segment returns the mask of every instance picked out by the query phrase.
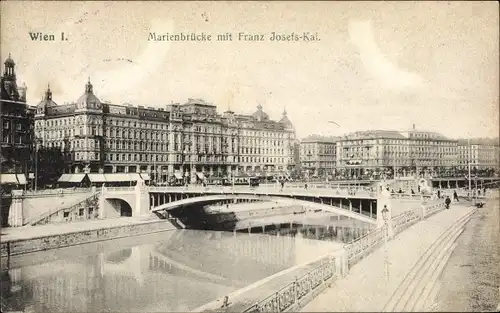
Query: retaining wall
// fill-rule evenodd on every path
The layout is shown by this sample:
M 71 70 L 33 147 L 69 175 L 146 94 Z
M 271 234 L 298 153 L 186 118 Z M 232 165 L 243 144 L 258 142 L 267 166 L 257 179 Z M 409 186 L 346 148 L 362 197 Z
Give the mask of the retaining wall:
M 1 242 L 0 247 L 2 257 L 11 256 L 33 252 L 59 248 L 63 247 L 106 240 L 158 232 L 177 229 L 167 220 L 155 221 L 104 228 L 66 233 L 62 234 L 44 236 L 27 239 L 21 239 Z

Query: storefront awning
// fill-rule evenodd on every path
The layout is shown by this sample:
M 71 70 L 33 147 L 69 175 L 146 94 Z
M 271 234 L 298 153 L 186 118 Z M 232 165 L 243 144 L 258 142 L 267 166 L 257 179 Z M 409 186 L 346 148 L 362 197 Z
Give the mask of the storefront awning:
M 17 178 L 19 182 L 19 184 L 24 185 L 27 183 L 25 174 L 17 174 Z
M 82 181 L 84 178 L 86 174 L 82 173 L 83 174 L 72 174 L 68 181 L 69 182 L 74 183 L 78 183 L 82 182 Z
M 132 177 L 127 173 L 114 173 L 110 174 L 104 174 L 105 178 L 107 182 L 121 182 L 132 181 Z
M 1 174 L 0 179 L 1 184 L 18 184 L 18 181 L 16 177 L 16 174 Z
M 72 175 L 73 174 L 62 174 L 60 178 L 59 177 L 58 182 L 69 182 Z
M 104 174 L 90 173 L 92 174 L 88 174 L 88 176 L 91 182 L 94 183 L 103 183 L 107 181 L 105 176 Z
M 128 173 L 129 179 L 131 181 L 137 181 L 142 180 L 141 174 L 140 176 L 139 173 Z
M 148 173 L 140 173 L 141 178 L 146 181 L 150 180 L 151 179 Z
M 177 179 L 183 179 L 182 174 L 179 172 L 175 172 L 174 174 Z
M 196 173 L 197 177 L 201 180 L 204 180 L 205 178 L 204 174 L 202 172 L 198 172 Z

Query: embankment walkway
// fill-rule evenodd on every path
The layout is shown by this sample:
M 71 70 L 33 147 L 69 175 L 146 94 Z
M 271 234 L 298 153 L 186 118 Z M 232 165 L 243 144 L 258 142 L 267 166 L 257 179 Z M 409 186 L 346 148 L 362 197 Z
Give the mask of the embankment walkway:
M 400 297 L 409 297 L 400 289 L 405 289 L 402 283 L 408 284 L 408 274 L 414 271 L 418 262 L 426 253 L 450 227 L 454 225 L 463 217 L 473 212 L 475 208 L 469 207 L 465 204 L 453 204 L 450 210 L 444 210 L 424 220 L 417 223 L 397 235 L 394 239 L 387 242 L 387 250 L 382 246 L 377 249 L 353 266 L 347 276 L 333 282 L 331 286 L 302 308 L 302 312 L 337 312 L 341 311 L 346 312 L 362 311 L 367 312 L 381 312 L 387 309 L 388 303 L 398 303 Z
M 146 215 L 147 216 L 127 217 L 123 217 L 111 219 L 78 221 L 67 223 L 60 223 L 35 226 L 29 226 L 6 228 L 1 228 L 1 238 L 2 242 L 5 242 L 17 240 L 25 240 L 42 237 L 67 234 L 76 232 L 80 232 L 131 225 L 137 225 L 142 224 L 163 222 L 170 223 L 166 220 L 158 220 L 157 218 Z M 176 229 L 173 225 L 171 229 Z

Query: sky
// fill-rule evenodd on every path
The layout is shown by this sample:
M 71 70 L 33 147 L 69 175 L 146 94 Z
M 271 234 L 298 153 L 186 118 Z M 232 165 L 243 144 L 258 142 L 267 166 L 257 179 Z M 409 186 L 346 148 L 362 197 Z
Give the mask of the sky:
M 229 108 L 238 113 L 254 113 L 259 103 L 272 119 L 280 119 L 285 108 L 299 138 L 312 134 L 334 136 L 359 130 L 378 129 L 407 130 L 414 124 L 417 129 L 438 132 L 450 137 L 497 137 L 499 132 L 499 30 L 498 5 L 495 1 L 485 2 L 347 2 L 140 2 L 76 2 L 1 1 L 1 55 L 4 61 L 10 52 L 16 64 L 18 83 L 27 83 L 28 104 L 39 104 L 49 83 L 57 104 L 76 101 L 82 93 L 89 76 L 94 86 L 94 93 L 103 101 L 158 107 L 174 102 L 184 103 L 189 98 L 201 98 L 216 105 L 221 113 Z M 212 35 L 212 42 L 163 42 L 148 41 L 149 32 L 160 34 L 203 33 Z M 269 42 L 271 32 L 286 34 L 318 33 L 319 41 Z M 265 35 L 266 42 L 237 41 L 239 32 Z M 57 41 L 32 41 L 30 31 L 56 35 Z M 216 34 L 233 33 L 233 41 L 216 41 Z M 68 40 L 58 40 L 62 31 Z

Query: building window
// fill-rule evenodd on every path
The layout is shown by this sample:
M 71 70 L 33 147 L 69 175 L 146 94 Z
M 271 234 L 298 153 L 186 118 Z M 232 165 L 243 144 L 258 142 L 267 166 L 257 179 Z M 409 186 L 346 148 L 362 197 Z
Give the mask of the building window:
M 85 209 L 81 208 L 79 210 L 79 216 L 83 216 L 84 214 L 84 210 Z
M 64 211 L 63 213 L 63 217 L 66 218 L 69 216 L 69 212 L 68 211 Z

